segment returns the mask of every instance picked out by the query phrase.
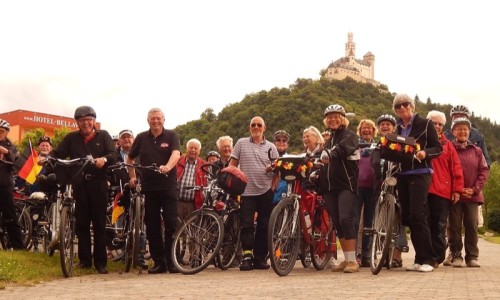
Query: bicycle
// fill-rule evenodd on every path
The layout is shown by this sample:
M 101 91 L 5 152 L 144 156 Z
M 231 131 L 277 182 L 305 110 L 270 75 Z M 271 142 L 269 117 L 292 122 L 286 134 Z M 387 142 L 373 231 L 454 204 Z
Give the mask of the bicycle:
M 276 274 L 280 276 L 287 276 L 294 267 L 300 250 L 304 256 L 309 251 L 312 263 L 316 270 L 324 270 L 332 255 L 336 255 L 335 235 L 332 220 L 324 205 L 324 200 L 315 193 L 306 194 L 301 188 L 301 180 L 305 178 L 313 163 L 305 156 L 286 155 L 274 161 L 272 170 L 280 172 L 280 177 L 287 182 L 287 192 L 273 210 L 270 217 L 268 231 L 268 242 L 271 265 Z M 305 207 L 305 196 L 309 197 L 309 207 Z M 306 260 L 302 265 L 307 266 Z
M 139 268 L 138 259 L 141 253 L 140 237 L 145 235 L 145 226 L 144 222 L 145 210 L 145 197 L 142 191 L 140 171 L 144 170 L 148 170 L 156 172 L 168 177 L 168 175 L 162 173 L 156 164 L 149 166 L 143 166 L 137 163 L 129 164 L 122 162 L 116 164 L 109 167 L 110 170 L 115 171 L 126 168 L 134 168 L 138 173 L 136 186 L 134 189 L 130 189 L 130 202 L 128 203 L 128 207 L 125 211 L 124 222 L 123 227 L 116 226 L 117 236 L 114 243 L 118 245 L 124 244 L 125 272 L 129 272 L 131 268 Z M 128 185 L 126 183 L 125 188 L 127 189 Z
M 387 161 L 388 165 L 384 178 L 382 182 L 381 192 L 378 199 L 375 210 L 375 217 L 373 227 L 364 229 L 365 234 L 369 234 L 373 235 L 371 250 L 371 271 L 373 275 L 377 275 L 385 265 L 388 270 L 392 266 L 393 254 L 396 247 L 396 240 L 399 236 L 401 223 L 401 210 L 399 202 L 397 199 L 396 190 L 397 179 L 394 175 L 399 170 L 399 164 L 391 161 Z
M 201 167 L 204 172 L 208 174 L 208 181 L 206 186 L 195 186 L 186 188 L 197 190 L 203 190 L 204 201 L 201 207 L 188 215 L 174 234 L 172 249 L 172 260 L 174 265 L 181 273 L 189 275 L 196 274 L 204 269 L 217 258 L 218 266 L 222 269 L 228 269 L 234 258 L 235 254 L 239 244 L 239 219 L 236 214 L 232 213 L 230 206 L 225 202 L 228 198 L 227 194 L 219 184 L 216 174 L 219 168 L 216 164 L 207 163 Z M 226 225 L 232 229 L 222 250 L 223 242 L 225 238 L 225 231 Z M 222 215 L 217 211 L 217 206 L 224 212 Z M 228 252 L 233 250 L 233 254 L 227 259 Z M 226 215 L 225 208 L 229 209 Z M 228 223 L 230 219 L 232 223 Z
M 75 225 L 76 221 L 75 214 L 75 200 L 73 194 L 73 188 L 72 184 L 75 180 L 82 172 L 89 163 L 96 163 L 92 156 L 82 158 L 77 158 L 68 160 L 55 158 L 50 156 L 46 156 L 46 163 L 55 171 L 58 184 L 57 197 L 56 203 L 52 205 L 49 211 L 52 215 L 47 233 L 51 233 L 50 241 L 48 247 L 50 256 L 57 245 L 59 246 L 61 266 L 63 274 L 66 278 L 71 276 L 73 271 L 74 265 L 76 236 L 75 233 Z M 74 166 L 80 166 L 70 179 L 66 180 L 68 176 L 66 172 Z M 61 190 L 64 185 L 64 192 Z

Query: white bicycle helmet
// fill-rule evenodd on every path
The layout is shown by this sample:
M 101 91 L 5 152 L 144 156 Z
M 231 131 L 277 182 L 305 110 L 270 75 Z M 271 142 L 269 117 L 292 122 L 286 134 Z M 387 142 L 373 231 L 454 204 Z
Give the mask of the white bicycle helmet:
M 336 104 L 334 104 L 327 107 L 324 112 L 324 116 L 325 116 L 331 113 L 339 113 L 343 116 L 345 117 L 346 116 L 346 112 L 344 108 L 340 105 Z
M 4 128 L 6 131 L 10 131 L 10 124 L 6 121 L 2 119 L 0 119 L 0 128 Z
M 463 117 L 459 117 L 452 121 L 451 129 L 453 130 L 456 125 L 461 124 L 466 124 L 469 128 L 469 129 L 471 128 L 471 124 L 468 118 Z
M 457 105 L 453 107 L 452 108 L 450 111 L 450 116 L 452 116 L 456 114 L 463 114 L 467 115 L 468 118 L 470 118 L 471 114 L 469 110 L 466 106 L 462 105 Z
M 378 125 L 383 121 L 388 121 L 394 125 L 395 127 L 396 125 L 396 118 L 389 114 L 382 114 L 377 120 L 377 125 Z

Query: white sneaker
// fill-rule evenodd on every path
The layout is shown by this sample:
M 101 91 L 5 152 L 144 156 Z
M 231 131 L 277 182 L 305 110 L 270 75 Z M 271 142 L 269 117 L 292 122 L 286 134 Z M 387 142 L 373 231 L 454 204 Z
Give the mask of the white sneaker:
M 443 266 L 452 266 L 452 260 L 453 260 L 451 252 L 450 252 L 446 258 L 443 263 Z
M 406 268 L 406 271 L 420 271 L 421 265 L 417 263 L 415 263 L 409 267 Z
M 422 264 L 418 270 L 420 272 L 431 272 L 435 269 L 430 265 L 428 264 L 423 264 L 423 266 Z

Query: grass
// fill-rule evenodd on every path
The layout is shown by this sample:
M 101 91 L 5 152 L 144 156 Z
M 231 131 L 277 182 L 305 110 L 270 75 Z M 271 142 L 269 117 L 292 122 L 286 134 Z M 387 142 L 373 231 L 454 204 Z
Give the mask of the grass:
M 64 278 L 61 270 L 59 253 L 57 252 L 51 257 L 44 253 L 24 251 L 0 251 L 0 289 L 4 289 L 9 284 L 16 284 L 28 286 L 47 281 Z M 113 262 L 108 260 L 108 269 L 110 272 L 123 270 L 123 263 Z M 95 273 L 95 270 L 74 269 L 73 276 L 81 276 Z

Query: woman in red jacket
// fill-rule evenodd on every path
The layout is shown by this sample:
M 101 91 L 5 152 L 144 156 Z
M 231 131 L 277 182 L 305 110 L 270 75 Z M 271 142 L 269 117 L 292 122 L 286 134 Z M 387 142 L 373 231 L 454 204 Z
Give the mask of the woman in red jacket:
M 452 143 L 446 137 L 443 133 L 443 128 L 446 122 L 446 118 L 445 113 L 433 110 L 428 113 L 427 118 L 432 121 L 436 130 L 443 149 L 441 155 L 433 160 L 432 164 L 433 168 L 433 172 L 429 189 L 428 199 L 429 211 L 429 224 L 431 235 L 431 241 L 435 256 L 435 268 L 444 261 L 446 249 L 446 229 L 449 210 L 451 205 L 457 203 L 464 188 L 464 181 L 462 167 L 457 153 Z

